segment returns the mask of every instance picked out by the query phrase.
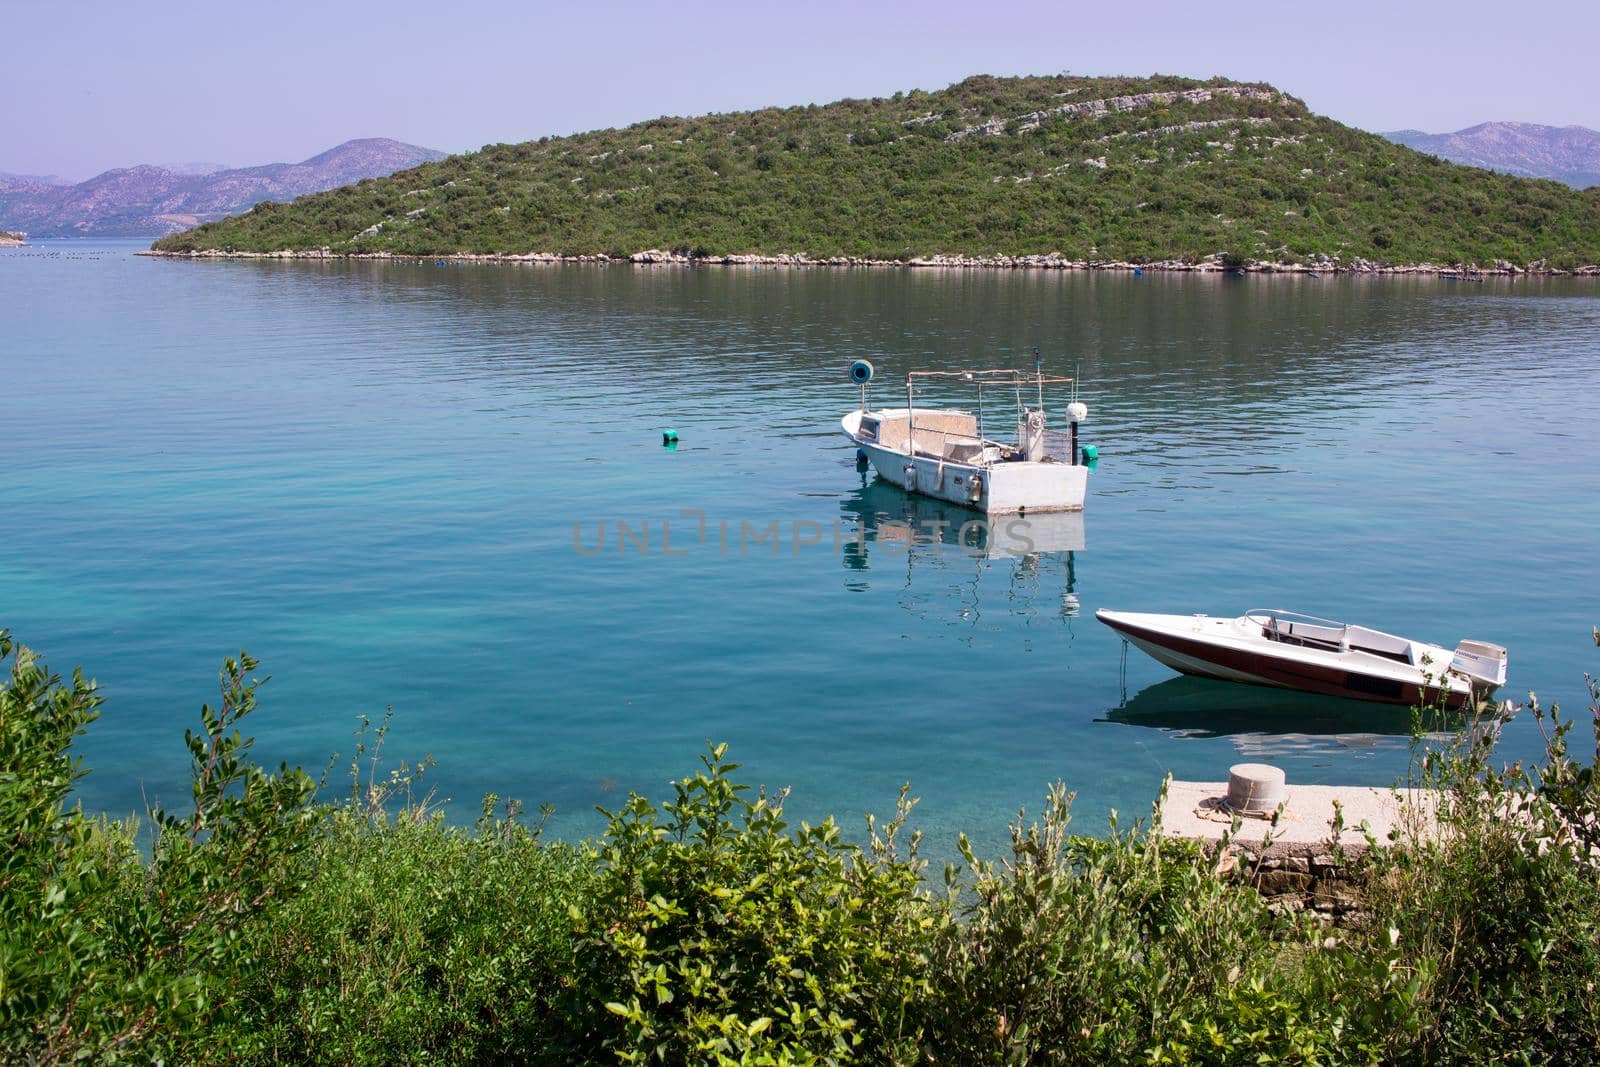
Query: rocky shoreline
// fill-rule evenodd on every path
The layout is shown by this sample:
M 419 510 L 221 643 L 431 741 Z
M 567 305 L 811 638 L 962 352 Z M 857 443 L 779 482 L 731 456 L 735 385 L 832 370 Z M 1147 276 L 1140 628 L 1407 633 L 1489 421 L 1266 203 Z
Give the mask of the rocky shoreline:
M 21 247 L 26 245 L 26 234 L 0 231 L 0 247 Z
M 1264 261 L 1229 263 L 1220 255 L 1202 260 L 1168 260 L 1139 263 L 1116 260 L 1076 260 L 1057 254 L 1010 256 L 935 255 L 904 260 L 861 257 L 812 257 L 805 254 L 696 256 L 691 254 L 651 249 L 629 255 L 534 253 L 451 253 L 434 255 L 402 254 L 383 251 L 341 252 L 325 249 L 262 252 L 215 249 L 188 251 L 147 250 L 136 254 L 155 257 L 194 259 L 247 259 L 376 260 L 527 264 L 615 264 L 694 267 L 711 266 L 1035 270 L 1209 273 L 1427 275 L 1470 277 L 1497 276 L 1600 276 L 1600 263 L 1572 269 L 1551 268 L 1541 261 L 1525 266 L 1497 260 L 1492 265 L 1390 264 L 1355 257 L 1347 261 L 1321 255 L 1304 264 Z

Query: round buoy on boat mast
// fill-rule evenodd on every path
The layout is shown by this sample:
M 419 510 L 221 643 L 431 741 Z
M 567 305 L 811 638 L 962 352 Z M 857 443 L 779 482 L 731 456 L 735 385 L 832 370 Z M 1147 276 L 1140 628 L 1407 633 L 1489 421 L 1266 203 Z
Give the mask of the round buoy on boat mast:
M 864 359 L 859 359 L 852 362 L 849 368 L 849 375 L 852 381 L 860 387 L 860 411 L 865 412 L 867 385 L 871 380 L 875 371 L 872 363 Z

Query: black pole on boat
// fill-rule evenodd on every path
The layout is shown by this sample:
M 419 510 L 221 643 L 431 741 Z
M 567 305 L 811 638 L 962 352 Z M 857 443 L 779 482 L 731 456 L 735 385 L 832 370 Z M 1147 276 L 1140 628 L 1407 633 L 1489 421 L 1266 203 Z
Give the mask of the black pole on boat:
M 1077 394 L 1078 382 L 1081 377 L 1081 359 L 1075 370 L 1074 376 L 1071 380 L 1071 401 L 1068 406 L 1068 412 L 1070 423 L 1071 440 L 1070 451 L 1070 461 L 1073 466 L 1080 465 L 1079 430 L 1079 420 L 1087 410 L 1077 403 Z
M 908 372 L 906 380 L 907 388 L 907 417 L 908 425 L 907 456 L 914 455 L 915 451 L 914 440 L 914 397 L 913 372 Z

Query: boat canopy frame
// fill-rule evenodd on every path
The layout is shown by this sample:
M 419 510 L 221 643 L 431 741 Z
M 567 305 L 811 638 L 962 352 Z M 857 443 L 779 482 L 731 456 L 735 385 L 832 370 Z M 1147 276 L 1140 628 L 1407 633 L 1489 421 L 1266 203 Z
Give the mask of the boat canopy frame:
M 1070 376 L 1046 375 L 1041 372 L 1029 372 L 1012 368 L 997 369 L 971 369 L 951 371 L 909 371 L 906 376 L 908 381 L 919 378 L 937 378 L 956 379 L 960 383 L 1009 385 L 1030 383 L 1045 384 L 1071 384 L 1076 380 Z
M 976 387 L 978 397 L 977 433 L 974 438 L 980 445 L 993 444 L 1006 448 L 1001 442 L 989 442 L 984 433 L 983 390 L 985 386 L 1014 387 L 1017 414 L 1020 418 L 1025 409 L 1021 391 L 1024 385 L 1036 386 L 1038 407 L 1043 410 L 1043 390 L 1046 385 L 1073 386 L 1076 395 L 1076 378 L 1069 376 L 1044 374 L 1038 361 L 1033 372 L 1011 368 L 968 369 L 944 371 L 908 371 L 906 376 L 908 431 L 908 450 L 915 451 L 915 405 L 914 392 L 917 380 L 946 382 Z M 967 436 L 946 434 L 945 436 Z

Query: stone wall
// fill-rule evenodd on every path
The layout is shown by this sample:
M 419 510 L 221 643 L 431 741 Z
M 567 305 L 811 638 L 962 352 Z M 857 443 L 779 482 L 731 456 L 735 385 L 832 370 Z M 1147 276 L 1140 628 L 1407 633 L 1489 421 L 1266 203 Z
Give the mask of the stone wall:
M 1312 912 L 1326 926 L 1361 926 L 1371 917 L 1361 898 L 1365 878 L 1361 853 L 1335 852 L 1325 848 L 1315 850 L 1271 851 L 1262 856 L 1244 849 L 1230 855 L 1232 873 L 1258 891 L 1273 910 L 1282 913 Z

